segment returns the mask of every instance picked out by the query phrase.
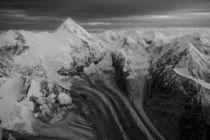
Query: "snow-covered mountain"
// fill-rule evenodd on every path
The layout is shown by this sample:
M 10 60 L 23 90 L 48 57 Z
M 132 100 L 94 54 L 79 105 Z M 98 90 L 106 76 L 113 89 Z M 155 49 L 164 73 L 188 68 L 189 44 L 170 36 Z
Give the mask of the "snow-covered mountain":
M 206 35 L 204 37 L 202 32 L 200 32 L 181 36 L 172 40 L 168 43 L 159 47 L 154 48 L 151 55 L 150 60 L 150 66 L 148 70 L 148 76 L 147 83 L 144 101 L 145 110 L 148 116 L 152 122 L 165 137 L 168 138 L 173 134 L 173 139 L 180 139 L 180 137 L 187 139 L 193 139 L 193 137 L 201 137 L 198 139 L 206 139 L 207 135 L 204 131 L 208 131 L 206 126 L 209 126 L 206 116 L 210 115 L 207 113 L 209 109 L 206 105 L 210 103 L 208 100 L 209 88 L 209 66 L 208 68 L 209 62 L 208 58 L 209 52 L 209 42 Z M 158 109 L 159 113 L 155 111 Z M 199 129 L 200 131 L 196 130 Z
M 11 30 L 0 34 L 0 54 L 1 52 L 0 61 L 0 95 L 1 99 L 0 106 L 0 117 L 2 120 L 2 126 L 8 129 L 12 129 L 20 131 L 32 131 L 30 127 L 32 115 L 29 110 L 34 109 L 33 104 L 30 99 L 31 97 L 35 96 L 42 102 L 42 94 L 40 85 L 45 81 L 51 87 L 58 85 L 69 90 L 71 83 L 69 82 L 65 82 L 63 76 L 67 73 L 73 73 L 82 71 L 83 68 L 87 67 L 91 64 L 97 63 L 103 57 L 104 53 L 103 47 L 100 41 L 96 40 L 92 35 L 87 32 L 81 27 L 75 23 L 72 19 L 68 18 L 55 32 L 35 32 L 20 30 L 19 31 Z M 19 126 L 22 122 L 24 126 Z M 27 114 L 29 114 L 29 118 Z
M 179 140 L 180 138 L 189 139 L 194 137 L 209 138 L 208 134 L 210 125 L 209 112 L 210 67 L 209 57 L 210 49 L 210 33 L 208 29 L 142 29 L 135 31 L 108 31 L 101 33 L 89 33 L 70 18 L 69 18 L 53 32 L 40 32 L 20 30 L 12 30 L 0 33 L 0 119 L 5 132 L 9 131 L 8 133 L 15 131 L 14 135 L 20 139 L 23 134 L 32 134 L 37 140 L 39 136 L 52 138 L 81 139 L 102 139 L 106 140 L 125 139 L 170 139 Z M 4 132 L 5 137 L 9 137 Z
M 144 89 L 144 97 L 141 97 L 143 109 L 153 124 L 166 139 L 180 139 L 180 137 L 186 139 L 193 139 L 193 137 L 201 137 L 198 139 L 206 139 L 208 131 L 209 121 L 209 106 L 209 91 L 210 85 L 209 72 L 209 64 L 210 38 L 209 29 L 201 30 L 191 30 L 176 32 L 173 35 L 173 31 L 166 29 L 164 30 L 152 31 L 120 32 L 105 32 L 105 35 L 101 38 L 106 42 L 118 42 L 114 45 L 119 49 L 115 49 L 115 61 L 121 65 L 117 65 L 119 73 L 125 73 L 129 70 L 129 77 L 125 74 L 119 74 L 119 76 L 130 78 L 134 80 L 128 80 L 125 78 L 120 78 L 118 82 L 124 81 L 122 86 L 130 89 L 134 89 L 132 93 L 136 93 L 141 86 L 135 82 L 144 83 L 143 91 Z M 136 98 L 135 94 L 130 94 L 131 98 Z M 140 78 L 142 74 L 146 77 L 144 79 Z M 123 70 L 119 70 L 119 67 L 123 67 Z

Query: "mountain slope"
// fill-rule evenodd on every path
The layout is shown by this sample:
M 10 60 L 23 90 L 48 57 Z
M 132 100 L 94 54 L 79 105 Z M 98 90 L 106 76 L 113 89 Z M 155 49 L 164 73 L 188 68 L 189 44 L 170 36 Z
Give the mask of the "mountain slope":
M 24 30 L 17 31 L 11 30 L 0 34 L 0 51 L 1 55 L 0 64 L 1 65 L 0 72 L 0 98 L 1 96 L 0 105 L 1 103 L 0 112 L 0 117 L 2 121 L 2 127 L 15 130 L 20 132 L 25 131 L 29 133 L 33 133 L 31 124 L 33 119 L 32 112 L 37 107 L 33 105 L 36 101 L 31 98 L 38 98 L 39 106 L 45 105 L 45 98 L 50 98 L 49 90 L 54 93 L 57 87 L 62 90 L 57 93 L 56 98 L 62 97 L 58 94 L 66 94 L 70 96 L 68 92 L 71 86 L 71 82 L 65 82 L 65 73 L 78 72 L 82 72 L 84 68 L 101 60 L 104 54 L 103 47 L 99 42 L 71 19 L 69 18 L 54 32 L 40 32 L 22 31 Z M 48 93 L 42 89 L 45 83 L 47 83 Z M 43 112 L 47 110 L 44 106 Z M 28 118 L 27 116 L 32 116 Z
M 158 47 L 153 50 L 145 86 L 144 101 L 144 108 L 148 116 L 152 122 L 160 132 L 160 133 L 164 135 L 166 139 L 205 139 L 208 137 L 209 125 L 208 110 L 207 104 L 209 104 L 208 98 L 209 90 L 208 79 L 209 81 L 208 74 L 209 69 L 208 66 L 208 46 L 199 34 L 193 34 L 189 35 L 185 35 L 176 39 L 165 45 Z

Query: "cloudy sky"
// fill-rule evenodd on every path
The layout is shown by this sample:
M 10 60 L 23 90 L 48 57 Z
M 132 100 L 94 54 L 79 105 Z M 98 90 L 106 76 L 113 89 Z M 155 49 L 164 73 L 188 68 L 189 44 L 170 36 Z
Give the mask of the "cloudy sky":
M 97 31 L 107 29 L 120 29 L 125 28 L 132 29 L 150 27 L 210 27 L 210 0 L 0 0 L 0 30 L 16 29 L 43 30 L 51 30 L 56 29 L 58 25 L 62 23 L 67 17 L 70 17 L 77 21 L 78 23 L 90 31 Z

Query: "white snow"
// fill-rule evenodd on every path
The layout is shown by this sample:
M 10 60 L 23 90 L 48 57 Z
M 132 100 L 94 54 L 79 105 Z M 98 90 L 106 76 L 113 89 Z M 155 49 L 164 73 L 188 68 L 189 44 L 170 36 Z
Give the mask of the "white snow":
M 0 38 L 0 48 L 6 45 L 15 45 L 17 41 L 15 40 L 16 36 L 15 32 L 13 30 L 9 30 L 9 31 L 1 33 Z
M 189 71 L 185 68 L 174 68 L 174 71 L 178 74 L 188 79 L 190 79 L 199 84 L 208 89 L 210 89 L 210 83 L 205 82 L 204 80 L 196 78 L 190 75 Z
M 196 63 L 197 61 L 197 63 L 201 68 L 201 69 L 209 71 L 208 70 L 208 65 L 210 65 L 210 63 L 207 59 L 207 57 L 198 50 L 193 45 L 192 43 L 189 43 L 190 46 L 189 51 L 191 55 L 195 61 Z
M 65 32 L 69 33 L 68 32 L 75 36 L 76 38 L 77 36 L 80 37 L 82 39 L 86 40 L 91 39 L 92 39 L 92 36 L 84 29 L 80 26 L 74 21 L 70 18 L 67 18 L 62 25 L 58 28 L 56 32 Z
M 60 94 L 59 92 L 58 99 L 59 103 L 62 105 L 67 105 L 72 103 L 72 98 L 66 94 L 62 92 Z
M 29 100 L 31 96 L 37 97 L 40 101 L 42 98 L 42 94 L 40 90 L 40 82 L 38 81 L 32 80 L 30 88 L 28 92 L 28 96 L 27 94 L 28 101 Z
M 17 102 L 18 98 L 20 95 L 21 94 L 20 91 L 22 80 L 19 76 L 15 75 L 13 78 L 7 79 L 6 83 L 1 86 L 0 89 L 0 97 L 1 95 L 0 104 L 0 118 L 2 122 L 2 127 L 5 128 L 18 131 L 24 131 L 30 133 L 32 133 L 33 130 L 31 128 L 31 120 L 32 120 L 30 103 L 28 101 L 20 102 L 22 103 Z

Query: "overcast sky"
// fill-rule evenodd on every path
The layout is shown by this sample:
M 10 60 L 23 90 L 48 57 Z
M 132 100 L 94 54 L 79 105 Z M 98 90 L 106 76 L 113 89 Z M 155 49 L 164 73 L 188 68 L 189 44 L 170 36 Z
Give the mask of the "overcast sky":
M 43 30 L 51 30 L 56 29 L 58 25 L 62 23 L 67 17 L 70 17 L 77 21 L 78 23 L 90 31 L 109 29 L 133 28 L 156 27 L 210 27 L 210 0 L 0 0 L 0 30 L 16 29 Z

